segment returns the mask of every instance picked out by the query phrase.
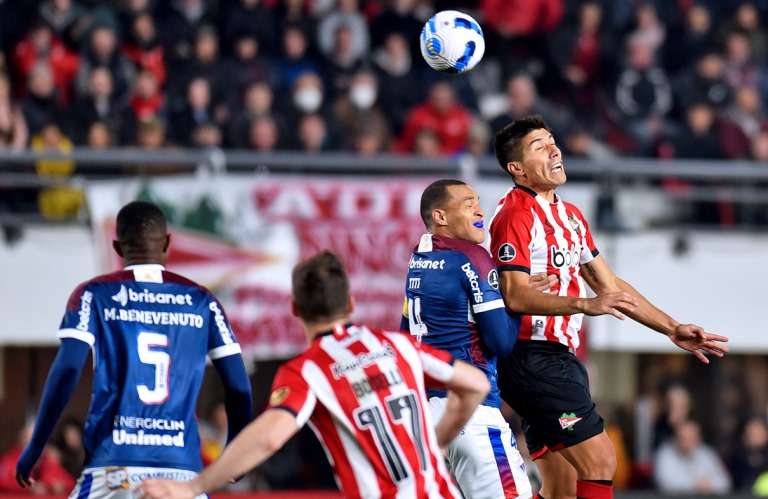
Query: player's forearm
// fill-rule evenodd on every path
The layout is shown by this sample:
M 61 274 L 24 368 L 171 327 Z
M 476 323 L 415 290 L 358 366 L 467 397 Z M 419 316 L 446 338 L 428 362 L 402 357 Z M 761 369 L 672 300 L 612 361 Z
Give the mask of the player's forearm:
M 582 299 L 578 297 L 564 296 L 542 293 L 526 287 L 519 287 L 506 293 L 504 297 L 506 307 L 510 312 L 528 315 L 546 315 L 559 316 L 570 315 L 578 313 L 583 313 L 584 309 L 581 303 Z
M 621 312 L 637 322 L 651 329 L 667 336 L 671 335 L 680 323 L 654 305 L 630 284 L 618 278 L 617 282 L 620 289 L 634 296 L 638 301 L 638 307 L 633 311 L 621 310 Z

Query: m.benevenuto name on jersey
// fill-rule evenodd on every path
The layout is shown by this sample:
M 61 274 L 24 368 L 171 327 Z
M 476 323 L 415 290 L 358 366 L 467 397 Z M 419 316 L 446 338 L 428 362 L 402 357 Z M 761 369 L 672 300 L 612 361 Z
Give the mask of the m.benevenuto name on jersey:
M 204 318 L 198 314 L 175 312 L 165 312 L 133 309 L 129 310 L 123 309 L 110 308 L 104 310 L 104 320 L 109 321 L 120 320 L 118 321 L 137 322 L 153 325 L 171 325 L 190 326 L 198 328 L 202 328 L 204 324 Z

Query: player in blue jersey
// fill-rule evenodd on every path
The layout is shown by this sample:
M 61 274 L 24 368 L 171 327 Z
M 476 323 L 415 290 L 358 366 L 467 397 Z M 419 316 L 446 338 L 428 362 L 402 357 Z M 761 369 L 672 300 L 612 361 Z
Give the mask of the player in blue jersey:
M 479 244 L 484 241 L 483 215 L 478 196 L 472 188 L 462 181 L 446 179 L 434 182 L 424 190 L 421 200 L 421 216 L 428 231 L 421 239 L 410 260 L 406 286 L 406 298 L 401 329 L 434 346 L 452 352 L 455 357 L 479 367 L 487 376 L 493 388 L 483 404 L 479 406 L 459 436 L 449 445 L 446 454 L 451 470 L 464 496 L 472 499 L 531 498 L 532 489 L 513 435 L 500 410 L 501 400 L 497 384 L 496 359 L 509 353 L 515 344 L 520 323 L 519 317 L 508 315 L 498 287 L 498 276 L 495 265 L 486 249 Z M 444 392 L 430 391 L 428 395 L 436 421 L 444 414 L 446 401 Z M 544 290 L 550 286 L 552 278 L 534 276 L 535 289 Z
M 117 240 L 113 242 L 114 249 L 124 260 L 124 270 L 97 277 L 78 286 L 70 297 L 58 334 L 61 343 L 47 379 L 32 439 L 19 458 L 16 469 L 16 479 L 21 487 L 33 485 L 30 474 L 76 386 L 89 353 L 93 353 L 93 381 L 92 396 L 84 433 L 85 460 L 84 469 L 70 497 L 80 499 L 102 499 L 110 497 L 130 497 L 132 487 L 148 476 L 191 480 L 202 467 L 195 409 L 208 357 L 224 382 L 230 440 L 252 419 L 251 390 L 240 349 L 220 304 L 207 289 L 181 276 L 164 270 L 170 238 L 162 211 L 151 203 L 135 201 L 124 206 L 117 215 Z

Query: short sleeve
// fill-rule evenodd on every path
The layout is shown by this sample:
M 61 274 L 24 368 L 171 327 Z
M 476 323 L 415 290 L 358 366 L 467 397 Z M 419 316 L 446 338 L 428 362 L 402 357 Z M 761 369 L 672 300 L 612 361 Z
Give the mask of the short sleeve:
M 84 342 L 92 346 L 95 344 L 96 335 L 98 324 L 98 315 L 95 304 L 93 285 L 89 282 L 80 285 L 75 289 L 68 300 L 65 312 L 61 322 L 57 336 L 60 340 L 66 338 L 73 338 Z
M 208 356 L 213 360 L 232 355 L 236 355 L 241 353 L 241 347 L 237 341 L 223 309 L 218 301 L 212 296 L 206 293 L 206 297 L 208 301 L 209 325 Z
M 283 409 L 289 411 L 296 417 L 298 426 L 302 428 L 314 411 L 317 401 L 316 396 L 313 394 L 304 378 L 293 363 L 287 363 L 279 368 L 274 380 L 268 406 L 269 409 Z
M 533 214 L 508 208 L 502 208 L 493 221 L 490 228 L 490 252 L 499 271 L 516 270 L 530 273 L 531 262 L 530 243 L 533 239 Z

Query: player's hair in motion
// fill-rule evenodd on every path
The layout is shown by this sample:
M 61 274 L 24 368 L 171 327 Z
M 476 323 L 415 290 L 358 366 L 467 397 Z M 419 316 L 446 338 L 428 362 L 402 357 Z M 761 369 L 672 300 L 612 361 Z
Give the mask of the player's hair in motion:
M 293 298 L 301 318 L 306 322 L 321 322 L 328 321 L 345 316 L 348 312 L 349 284 L 347 273 L 339 257 L 335 254 L 326 250 L 296 265 L 292 274 L 292 280 Z
M 466 185 L 464 181 L 453 179 L 441 179 L 432 183 L 423 191 L 420 202 L 420 213 L 425 226 L 429 231 L 433 225 L 432 214 L 433 210 L 444 207 L 450 199 L 450 195 L 447 188 L 450 186 L 462 185 Z
M 167 233 L 166 219 L 162 210 L 155 204 L 144 201 L 132 201 L 121 208 L 116 219 L 116 231 L 118 240 L 121 245 L 134 248 L 144 248 L 150 240 L 161 239 L 165 237 Z
M 522 160 L 522 139 L 531 132 L 535 130 L 543 129 L 551 132 L 549 127 L 541 116 L 537 115 L 530 115 L 517 119 L 509 124 L 496 133 L 494 143 L 495 155 L 500 166 L 504 171 L 508 173 L 507 166 L 509 162 Z

